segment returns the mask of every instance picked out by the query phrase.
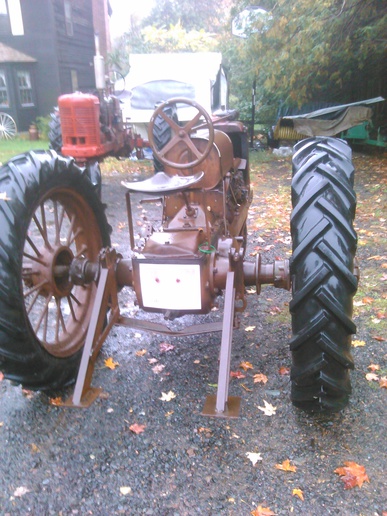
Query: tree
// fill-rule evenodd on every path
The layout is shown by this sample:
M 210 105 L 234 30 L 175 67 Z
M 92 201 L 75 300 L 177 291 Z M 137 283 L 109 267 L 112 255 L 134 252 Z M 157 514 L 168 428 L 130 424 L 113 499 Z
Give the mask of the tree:
M 224 38 L 222 48 L 231 70 L 233 88 L 242 93 L 241 99 L 249 99 L 252 82 L 256 77 L 259 106 L 268 107 L 282 103 L 299 107 L 310 101 L 348 102 L 386 93 L 386 48 L 387 4 L 378 0 L 326 0 L 318 2 L 314 0 L 279 0 L 265 3 L 270 15 L 264 30 L 260 26 L 252 27 L 250 36 L 245 40 Z M 243 8 L 243 2 L 237 2 L 234 8 L 233 15 Z
M 144 21 L 144 25 L 150 25 L 159 28 L 167 28 L 170 26 L 176 26 L 179 22 L 187 31 L 196 30 L 203 30 L 207 32 L 216 32 L 221 25 L 224 18 L 225 10 L 229 2 L 226 0 L 219 0 L 215 2 L 212 0 L 196 0 L 195 2 L 191 0 L 158 0 L 155 5 L 150 14 Z

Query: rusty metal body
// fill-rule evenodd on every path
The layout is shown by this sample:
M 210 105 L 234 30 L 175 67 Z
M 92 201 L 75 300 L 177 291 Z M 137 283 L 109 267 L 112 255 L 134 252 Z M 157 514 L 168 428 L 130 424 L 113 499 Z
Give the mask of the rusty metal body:
M 233 328 L 236 324 L 235 314 L 246 308 L 245 286 L 255 285 L 259 294 L 261 284 L 270 283 L 281 288 L 290 288 L 288 260 L 262 265 L 260 256 L 253 262 L 244 261 L 246 241 L 246 220 L 252 197 L 249 177 L 247 132 L 241 123 L 222 121 L 211 130 L 200 129 L 191 135 L 187 145 L 187 132 L 192 133 L 193 128 L 176 128 L 177 134 L 162 156 L 165 162 L 165 170 L 144 181 L 133 183 L 125 182 L 131 256 L 125 259 L 108 249 L 103 250 L 99 264 L 74 261 L 70 269 L 71 280 L 77 284 L 93 281 L 98 277 L 98 289 L 75 392 L 68 405 L 84 406 L 90 394 L 90 382 L 96 356 L 111 327 L 115 324 L 173 335 L 184 335 L 203 332 L 222 331 L 221 358 L 217 396 L 206 403 L 204 414 L 235 417 L 239 410 L 239 402 L 228 397 L 228 382 Z M 140 307 L 146 311 L 164 313 L 167 319 L 190 313 L 208 313 L 217 303 L 218 296 L 225 290 L 224 322 L 198 325 L 176 332 L 159 323 L 130 319 L 119 314 L 117 291 L 124 286 L 133 286 Z M 156 230 L 149 226 L 146 240 L 140 246 L 134 235 L 131 196 L 136 192 L 155 200 L 162 200 L 162 226 Z M 109 323 L 102 331 L 106 310 L 110 309 Z

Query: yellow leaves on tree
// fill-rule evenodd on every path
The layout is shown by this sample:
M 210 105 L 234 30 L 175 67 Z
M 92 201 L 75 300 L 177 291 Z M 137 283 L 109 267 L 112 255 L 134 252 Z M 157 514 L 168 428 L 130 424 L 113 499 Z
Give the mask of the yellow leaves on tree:
M 343 467 L 340 467 L 335 470 L 335 473 L 341 476 L 345 486 L 345 489 L 351 489 L 357 486 L 362 487 L 364 482 L 370 482 L 367 473 L 366 475 L 365 467 L 351 461 L 345 462 Z

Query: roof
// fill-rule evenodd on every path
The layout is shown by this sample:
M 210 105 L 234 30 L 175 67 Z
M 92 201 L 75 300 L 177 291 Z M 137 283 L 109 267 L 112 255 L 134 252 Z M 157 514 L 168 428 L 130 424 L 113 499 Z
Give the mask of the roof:
M 30 56 L 8 46 L 0 42 L 0 63 L 7 63 L 24 62 L 22 63 L 31 62 L 36 62 L 36 59 Z

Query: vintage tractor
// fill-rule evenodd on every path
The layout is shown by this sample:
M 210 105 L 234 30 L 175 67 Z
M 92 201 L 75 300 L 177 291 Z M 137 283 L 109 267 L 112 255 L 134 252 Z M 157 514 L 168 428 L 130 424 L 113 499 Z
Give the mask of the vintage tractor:
M 113 325 L 180 336 L 201 332 L 221 331 L 218 395 L 207 399 L 203 414 L 234 417 L 239 411 L 239 399 L 228 396 L 228 388 L 232 334 L 236 315 L 246 308 L 245 286 L 255 286 L 258 295 L 264 283 L 292 290 L 293 298 L 290 304 L 293 334 L 290 344 L 293 361 L 291 375 L 293 404 L 311 411 L 338 411 L 346 405 L 351 390 L 349 372 L 353 365 L 350 349 L 355 326 L 352 321 L 352 299 L 357 287 L 358 271 L 354 263 L 356 236 L 352 223 L 355 213 L 354 175 L 350 149 L 344 141 L 328 137 L 308 139 L 296 145 L 293 162 L 291 234 L 293 239 L 292 259 L 265 263 L 260 254 L 253 262 L 245 259 L 247 214 L 252 198 L 249 176 L 247 132 L 241 122 L 228 119 L 213 120 L 196 101 L 173 99 L 158 106 L 150 120 L 149 139 L 156 157 L 165 169 L 140 182 L 124 182 L 129 226 L 128 257 L 122 257 L 110 247 L 110 230 L 101 201 L 85 172 L 72 158 L 61 156 L 53 151 L 37 151 L 15 157 L 0 168 L 0 368 L 7 378 L 30 389 L 57 389 L 76 381 L 74 392 L 67 404 L 86 407 L 99 392 L 91 387 L 91 378 L 98 351 Z M 205 314 L 211 310 L 219 296 L 224 293 L 223 320 L 173 331 L 165 323 L 127 317 L 120 314 L 119 297 L 122 286 L 132 286 L 141 310 L 164 313 L 168 319 L 185 314 Z M 149 227 L 141 245 L 135 239 L 131 198 L 137 193 L 162 202 L 162 219 L 160 228 Z M 154 123 L 160 116 L 170 128 L 170 140 L 161 148 L 154 142 Z M 187 105 L 196 111 L 192 120 L 184 124 L 176 121 L 174 105 Z

